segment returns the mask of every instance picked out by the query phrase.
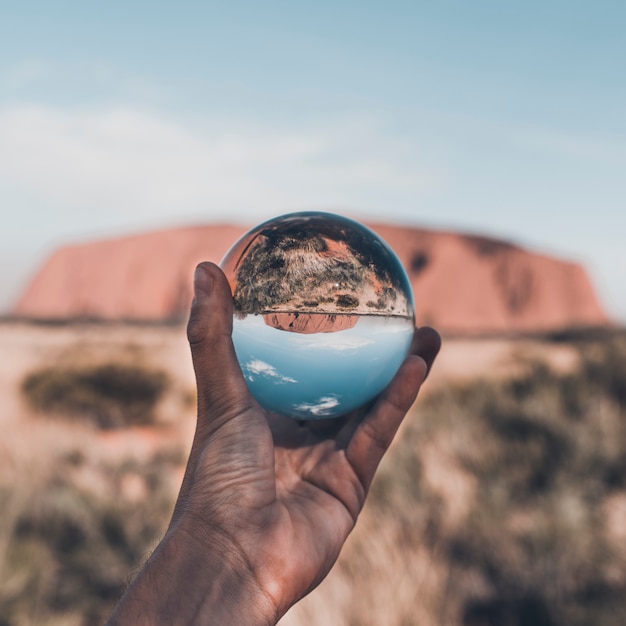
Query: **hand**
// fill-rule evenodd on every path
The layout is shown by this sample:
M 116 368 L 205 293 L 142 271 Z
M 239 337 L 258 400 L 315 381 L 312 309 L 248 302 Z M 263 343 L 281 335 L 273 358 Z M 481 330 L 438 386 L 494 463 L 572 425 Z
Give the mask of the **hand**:
M 377 466 L 419 390 L 440 348 L 439 335 L 428 327 L 416 331 L 410 353 L 390 385 L 371 406 L 344 418 L 315 422 L 300 422 L 266 412 L 250 395 L 236 359 L 231 338 L 233 313 L 231 292 L 224 274 L 214 264 L 202 263 L 195 272 L 195 295 L 187 328 L 198 389 L 198 422 L 187 468 L 170 526 L 162 543 L 121 602 L 110 623 L 137 623 L 226 624 L 274 624 L 292 605 L 319 584 L 332 567 L 362 507 Z

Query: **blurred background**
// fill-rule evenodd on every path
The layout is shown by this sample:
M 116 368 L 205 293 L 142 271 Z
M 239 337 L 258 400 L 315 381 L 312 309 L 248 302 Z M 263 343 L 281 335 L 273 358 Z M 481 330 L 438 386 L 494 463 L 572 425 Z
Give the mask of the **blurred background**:
M 493 0 L 422 2 L 143 2 L 24 1 L 0 4 L 0 420 L 0 625 L 101 624 L 137 567 L 155 545 L 169 518 L 193 430 L 195 394 L 184 328 L 193 265 L 201 259 L 217 260 L 246 228 L 273 216 L 294 210 L 326 210 L 365 221 L 393 245 L 407 269 L 415 291 L 418 321 L 440 327 L 446 341 L 436 370 L 384 462 L 361 520 L 329 578 L 282 620 L 285 625 L 621 625 L 626 622 L 626 323 L 625 254 L 626 85 L 624 74 L 626 5 L 606 0 L 504 3 Z

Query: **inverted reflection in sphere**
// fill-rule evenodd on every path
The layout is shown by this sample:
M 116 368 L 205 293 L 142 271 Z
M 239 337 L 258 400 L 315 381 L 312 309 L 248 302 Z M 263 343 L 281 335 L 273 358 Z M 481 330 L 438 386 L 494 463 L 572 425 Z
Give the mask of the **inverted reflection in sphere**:
M 264 408 L 297 419 L 322 419 L 340 416 L 368 402 L 387 386 L 408 352 L 414 330 L 414 306 L 410 284 L 398 257 L 379 236 L 355 221 L 328 213 L 304 212 L 274 218 L 254 228 L 237 241 L 222 261 L 221 265 L 230 283 L 234 301 L 233 341 L 239 362 L 251 393 Z

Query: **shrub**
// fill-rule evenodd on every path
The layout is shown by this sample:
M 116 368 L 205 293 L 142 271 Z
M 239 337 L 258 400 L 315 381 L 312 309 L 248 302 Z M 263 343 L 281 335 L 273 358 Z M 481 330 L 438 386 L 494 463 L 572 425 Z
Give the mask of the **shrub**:
M 46 367 L 30 373 L 22 382 L 22 391 L 29 404 L 37 411 L 73 417 L 86 418 L 102 428 L 113 428 L 130 425 L 150 423 L 154 418 L 154 408 L 168 387 L 169 381 L 165 372 L 135 365 L 108 363 L 82 367 L 68 366 Z
M 576 342 L 580 353 L 580 368 L 567 374 L 556 374 L 540 363 L 530 363 L 526 375 L 507 381 L 485 380 L 448 388 L 423 399 L 418 417 L 409 420 L 371 488 L 370 504 L 382 520 L 392 505 L 394 518 L 387 521 L 404 540 L 407 562 L 427 543 L 434 561 L 447 571 L 445 587 L 440 597 L 428 599 L 435 604 L 439 623 L 490 626 L 587 626 L 616 626 L 626 623 L 626 553 L 620 540 L 607 528 L 606 505 L 613 496 L 626 497 L 626 336 L 618 332 L 610 340 Z M 446 524 L 447 505 L 426 479 L 421 453 L 429 448 L 442 452 L 442 467 L 451 467 L 450 480 L 464 480 L 475 489 L 466 493 L 470 503 L 462 523 Z
M 132 574 L 149 555 L 163 533 L 173 505 L 174 493 L 171 477 L 180 464 L 180 455 L 160 456 L 144 464 L 130 462 L 114 465 L 98 465 L 77 453 L 76 458 L 61 459 L 51 474 L 42 482 L 30 482 L 22 477 L 19 491 L 0 485 L 0 504 L 4 516 L 13 522 L 3 524 L 3 540 L 7 542 L 0 555 L 0 624 L 27 626 L 46 624 L 64 624 L 80 626 L 96 626 L 103 623 L 127 585 Z M 73 479 L 82 472 L 100 475 L 106 488 L 99 492 L 80 487 Z M 144 490 L 140 501 L 126 499 L 120 486 L 129 475 L 141 482 Z

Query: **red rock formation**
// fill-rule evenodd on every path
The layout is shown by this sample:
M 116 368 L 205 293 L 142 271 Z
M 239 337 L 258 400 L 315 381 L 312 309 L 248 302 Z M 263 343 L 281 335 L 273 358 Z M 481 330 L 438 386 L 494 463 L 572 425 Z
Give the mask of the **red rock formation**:
M 579 265 L 526 251 L 514 245 L 492 239 L 454 233 L 387 225 L 369 225 L 394 248 L 407 270 L 413 286 L 418 324 L 434 324 L 443 331 L 463 333 L 537 331 L 577 326 L 607 325 L 608 321 L 598 302 L 586 273 Z M 246 229 L 238 226 L 216 225 L 172 229 L 63 248 L 55 252 L 35 277 L 14 309 L 15 315 L 36 318 L 74 318 L 81 317 L 152 320 L 181 319 L 186 317 L 191 297 L 191 278 L 195 265 L 202 260 L 219 262 L 230 246 Z
M 281 330 L 303 334 L 312 334 L 322 332 L 335 332 L 348 329 L 354 327 L 358 321 L 358 317 L 354 315 L 318 314 L 298 313 L 272 313 L 263 315 L 264 321 L 268 325 Z

